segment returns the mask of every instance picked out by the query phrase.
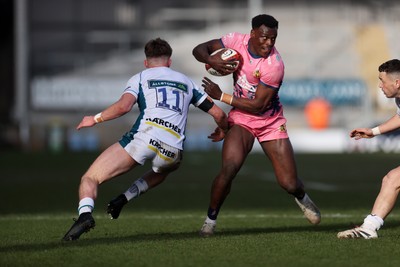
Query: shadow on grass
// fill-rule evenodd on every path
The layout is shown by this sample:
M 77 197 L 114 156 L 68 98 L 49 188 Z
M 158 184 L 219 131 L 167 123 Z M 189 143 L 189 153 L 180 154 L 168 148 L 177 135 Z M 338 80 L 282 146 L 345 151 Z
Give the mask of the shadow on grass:
M 331 224 L 329 225 L 307 226 L 268 228 L 240 228 L 221 231 L 216 233 L 215 236 L 204 238 L 199 236 L 198 232 L 166 233 L 144 234 L 139 234 L 122 237 L 108 237 L 86 238 L 74 241 L 52 241 L 47 243 L 31 244 L 22 244 L 4 247 L 0 247 L 0 253 L 9 252 L 31 252 L 57 249 L 69 247 L 70 248 L 77 247 L 75 248 L 107 244 L 114 244 L 130 242 L 164 241 L 175 240 L 204 239 L 202 240 L 233 236 L 248 235 L 253 235 L 279 233 L 310 232 L 325 232 L 335 238 L 338 231 L 345 230 L 355 225 L 347 224 Z M 400 225 L 396 224 L 385 225 L 385 229 L 392 228 L 398 228 Z

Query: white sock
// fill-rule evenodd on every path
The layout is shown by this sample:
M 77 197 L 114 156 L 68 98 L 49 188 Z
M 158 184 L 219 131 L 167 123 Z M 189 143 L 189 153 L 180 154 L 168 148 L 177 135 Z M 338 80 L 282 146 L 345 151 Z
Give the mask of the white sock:
M 216 222 L 216 220 L 214 220 L 210 219 L 207 215 L 207 217 L 205 221 L 207 223 L 215 224 Z
M 135 198 L 146 192 L 148 189 L 148 185 L 146 181 L 144 179 L 140 178 L 139 179 L 135 181 L 132 185 L 124 194 L 129 202 L 132 198 Z
M 383 219 L 373 214 L 369 214 L 364 220 L 364 222 L 362 225 L 364 228 L 376 231 L 379 230 L 384 223 Z
M 302 199 L 300 199 L 296 198 L 303 204 L 305 203 L 303 202 L 308 202 L 310 199 L 308 195 L 307 194 L 306 192 Z
M 86 212 L 92 212 L 94 208 L 94 200 L 91 198 L 88 197 L 81 199 L 79 203 L 78 210 L 79 215 Z

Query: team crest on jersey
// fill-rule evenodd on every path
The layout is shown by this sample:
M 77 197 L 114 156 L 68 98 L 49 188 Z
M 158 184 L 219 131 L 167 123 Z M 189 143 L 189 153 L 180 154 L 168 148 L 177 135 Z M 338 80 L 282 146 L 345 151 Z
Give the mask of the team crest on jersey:
M 253 72 L 253 76 L 258 79 L 259 79 L 261 75 L 259 69 L 257 69 Z
M 287 132 L 286 125 L 287 124 L 284 124 L 280 126 L 279 129 L 280 132 Z

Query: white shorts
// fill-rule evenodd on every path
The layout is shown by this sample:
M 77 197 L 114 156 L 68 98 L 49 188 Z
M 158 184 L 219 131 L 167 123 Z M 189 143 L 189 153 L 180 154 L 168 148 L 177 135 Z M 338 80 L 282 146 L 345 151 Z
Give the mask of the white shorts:
M 179 149 L 166 144 L 154 137 L 144 133 L 136 133 L 128 132 L 123 136 L 119 142 L 121 145 L 133 159 L 137 162 L 142 165 L 148 160 L 152 160 L 152 167 L 153 171 L 157 173 L 161 173 L 165 171 L 174 167 L 179 164 L 182 158 L 182 151 Z

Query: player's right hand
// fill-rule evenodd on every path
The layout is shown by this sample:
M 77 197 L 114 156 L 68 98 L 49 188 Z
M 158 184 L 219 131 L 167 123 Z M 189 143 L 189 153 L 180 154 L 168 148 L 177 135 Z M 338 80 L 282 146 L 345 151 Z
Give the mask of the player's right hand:
M 225 136 L 225 133 L 221 128 L 217 127 L 214 131 L 214 132 L 209 135 L 208 138 L 212 140 L 212 142 L 218 142 L 223 140 Z
M 88 127 L 92 127 L 95 123 L 96 125 L 95 119 L 94 121 L 94 116 L 85 116 L 76 128 L 78 130 L 82 128 Z
M 364 138 L 370 138 L 374 137 L 374 136 L 371 129 L 367 128 L 359 128 L 352 130 L 350 133 L 350 137 L 356 139 L 354 140 L 358 140 Z

